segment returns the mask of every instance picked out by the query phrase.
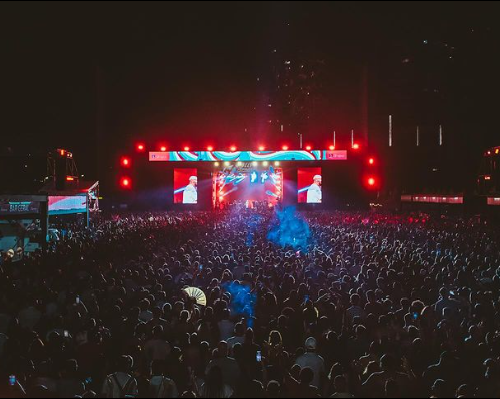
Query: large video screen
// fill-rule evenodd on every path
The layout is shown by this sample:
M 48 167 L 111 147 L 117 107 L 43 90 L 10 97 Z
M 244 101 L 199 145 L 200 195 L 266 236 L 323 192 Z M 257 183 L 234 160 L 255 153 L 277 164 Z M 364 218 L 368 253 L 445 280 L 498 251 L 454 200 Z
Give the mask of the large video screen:
M 319 168 L 298 168 L 298 203 L 319 204 L 323 203 L 322 190 L 322 169 L 318 167 Z
M 272 166 L 266 167 L 256 166 L 249 163 L 236 167 L 230 167 L 220 171 L 214 175 L 214 180 L 216 203 L 221 204 L 236 204 L 240 203 L 250 208 L 264 204 L 271 206 L 275 206 L 283 200 L 283 182 L 284 184 L 283 172 L 281 168 Z
M 49 215 L 61 215 L 68 214 L 83 213 L 87 212 L 87 200 L 86 196 L 49 196 Z
M 198 170 L 193 168 L 183 168 L 181 169 L 174 169 L 174 204 L 198 204 Z

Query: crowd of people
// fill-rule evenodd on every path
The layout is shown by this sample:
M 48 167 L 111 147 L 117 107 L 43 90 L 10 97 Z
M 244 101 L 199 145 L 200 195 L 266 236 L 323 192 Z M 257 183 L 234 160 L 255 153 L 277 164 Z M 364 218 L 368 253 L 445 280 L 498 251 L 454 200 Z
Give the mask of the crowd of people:
M 17 262 L 6 260 L 0 267 L 0 393 L 1 397 L 68 398 L 78 397 L 229 398 L 304 398 L 331 397 L 335 398 L 500 397 L 500 236 L 498 230 L 479 221 L 420 215 L 327 212 L 292 214 L 309 231 L 286 231 L 282 234 L 300 234 L 284 246 L 269 237 L 270 229 L 288 229 L 272 210 L 212 213 L 127 214 L 94 221 L 91 228 L 69 231 L 46 254 L 38 253 Z M 192 298 L 183 290 L 191 286 L 202 290 L 207 297 Z

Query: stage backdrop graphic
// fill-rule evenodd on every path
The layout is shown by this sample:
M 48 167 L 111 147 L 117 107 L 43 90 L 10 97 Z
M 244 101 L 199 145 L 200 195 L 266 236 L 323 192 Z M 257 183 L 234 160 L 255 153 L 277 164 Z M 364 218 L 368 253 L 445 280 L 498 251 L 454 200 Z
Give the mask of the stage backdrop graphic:
M 298 203 L 322 204 L 322 168 L 318 167 L 313 168 L 298 168 Z
M 198 180 L 198 170 L 194 168 L 181 168 L 177 169 L 174 169 L 174 204 L 184 204 L 193 205 L 198 203 L 197 178 Z
M 262 168 L 250 166 L 243 166 L 241 167 L 228 168 L 219 172 L 214 176 L 215 180 L 217 197 L 216 200 L 220 202 L 232 203 L 236 201 L 247 202 L 268 202 L 274 206 L 282 201 L 283 197 L 283 173 L 282 169 L 271 166 L 267 168 Z

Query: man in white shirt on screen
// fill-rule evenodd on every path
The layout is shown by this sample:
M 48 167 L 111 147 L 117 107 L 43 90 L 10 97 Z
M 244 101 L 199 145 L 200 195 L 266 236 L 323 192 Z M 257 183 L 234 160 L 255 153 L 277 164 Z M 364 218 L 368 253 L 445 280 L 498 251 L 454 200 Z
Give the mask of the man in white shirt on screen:
M 314 182 L 309 188 L 307 191 L 307 203 L 318 204 L 322 203 L 322 177 L 321 175 L 318 175 L 314 176 Z
M 185 189 L 183 193 L 183 204 L 197 204 L 197 186 L 198 180 L 196 176 L 191 176 L 189 180 L 189 184 Z

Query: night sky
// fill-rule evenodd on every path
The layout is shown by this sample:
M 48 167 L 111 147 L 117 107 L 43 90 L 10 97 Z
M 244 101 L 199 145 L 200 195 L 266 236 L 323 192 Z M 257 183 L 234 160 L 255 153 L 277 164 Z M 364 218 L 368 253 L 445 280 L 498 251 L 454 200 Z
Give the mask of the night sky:
M 43 153 L 54 147 L 66 147 L 74 152 L 82 172 L 99 179 L 107 179 L 117 156 L 139 139 L 154 143 L 164 143 L 173 149 L 189 145 L 193 148 L 203 148 L 208 144 L 226 148 L 231 145 L 253 148 L 264 142 L 268 147 L 286 142 L 295 145 L 298 131 L 305 134 L 306 140 L 321 148 L 329 143 L 333 128 L 339 132 L 339 140 L 347 143 L 349 129 L 362 130 L 362 75 L 367 75 L 370 144 L 381 149 L 386 145 L 387 115 L 393 114 L 397 123 L 401 148 L 409 147 L 415 125 L 419 125 L 431 144 L 436 125 L 443 123 L 452 137 L 447 141 L 453 150 L 463 154 L 500 144 L 497 121 L 500 61 L 500 36 L 497 21 L 498 5 L 488 2 L 362 2 L 350 3 L 328 2 L 67 2 L 2 2 L 0 6 L 0 124 L 2 153 Z

